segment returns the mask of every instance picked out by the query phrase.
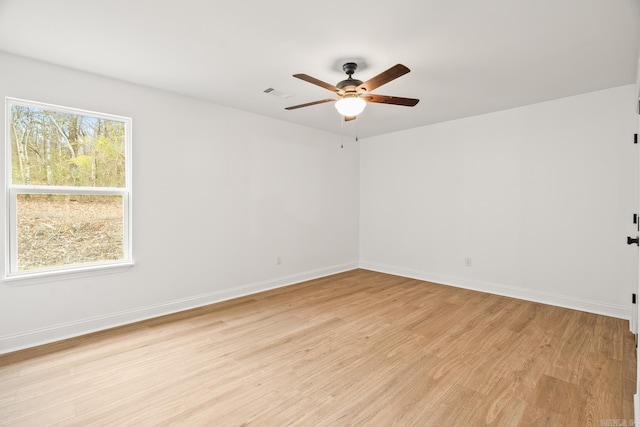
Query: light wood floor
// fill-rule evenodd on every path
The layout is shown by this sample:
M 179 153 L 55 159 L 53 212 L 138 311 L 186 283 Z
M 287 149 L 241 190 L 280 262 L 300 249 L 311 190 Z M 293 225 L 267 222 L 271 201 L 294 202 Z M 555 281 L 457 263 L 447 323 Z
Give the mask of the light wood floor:
M 0 356 L 0 425 L 19 426 L 66 425 L 89 426 L 199 425 L 218 426 L 346 426 L 468 426 L 501 425 L 580 426 L 631 425 L 635 384 L 635 345 L 627 321 L 361 270 L 353 271 L 33 349 Z

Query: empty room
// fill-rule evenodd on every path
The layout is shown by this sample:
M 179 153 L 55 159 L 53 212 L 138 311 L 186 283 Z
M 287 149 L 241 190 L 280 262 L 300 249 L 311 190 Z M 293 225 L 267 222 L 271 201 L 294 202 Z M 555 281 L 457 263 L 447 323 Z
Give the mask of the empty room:
M 1 124 L 3 150 L 0 291 L 0 426 L 632 426 L 640 422 L 637 358 L 640 228 L 639 66 L 640 54 L 640 2 L 633 0 L 587 1 L 407 1 L 388 5 L 365 1 L 275 2 L 0 0 L 0 93 L 3 105 Z

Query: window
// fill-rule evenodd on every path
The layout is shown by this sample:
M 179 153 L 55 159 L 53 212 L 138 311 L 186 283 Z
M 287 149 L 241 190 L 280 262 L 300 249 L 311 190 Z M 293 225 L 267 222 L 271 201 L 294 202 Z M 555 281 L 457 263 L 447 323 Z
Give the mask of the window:
M 131 242 L 131 119 L 127 118 L 22 100 L 6 98 L 6 127 L 7 245 L 6 278 L 32 277 L 58 273 L 128 265 L 132 263 Z

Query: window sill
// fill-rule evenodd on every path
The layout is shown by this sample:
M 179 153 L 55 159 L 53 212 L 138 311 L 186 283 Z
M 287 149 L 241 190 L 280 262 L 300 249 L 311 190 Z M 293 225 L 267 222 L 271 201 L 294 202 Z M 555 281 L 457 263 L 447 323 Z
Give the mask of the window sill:
M 123 262 L 121 263 L 114 263 L 60 270 L 33 272 L 27 272 L 5 277 L 2 280 L 3 283 L 11 286 L 17 286 L 30 285 L 86 277 L 107 274 L 120 273 L 128 270 L 134 266 L 135 262 Z

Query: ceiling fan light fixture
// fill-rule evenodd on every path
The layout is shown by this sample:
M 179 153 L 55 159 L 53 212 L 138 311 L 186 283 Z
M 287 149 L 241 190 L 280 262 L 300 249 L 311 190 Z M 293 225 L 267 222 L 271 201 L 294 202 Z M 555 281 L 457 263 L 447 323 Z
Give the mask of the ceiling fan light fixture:
M 335 102 L 335 106 L 338 112 L 343 116 L 356 116 L 362 113 L 366 105 L 366 101 L 356 95 L 351 96 L 346 96 L 342 98 Z

